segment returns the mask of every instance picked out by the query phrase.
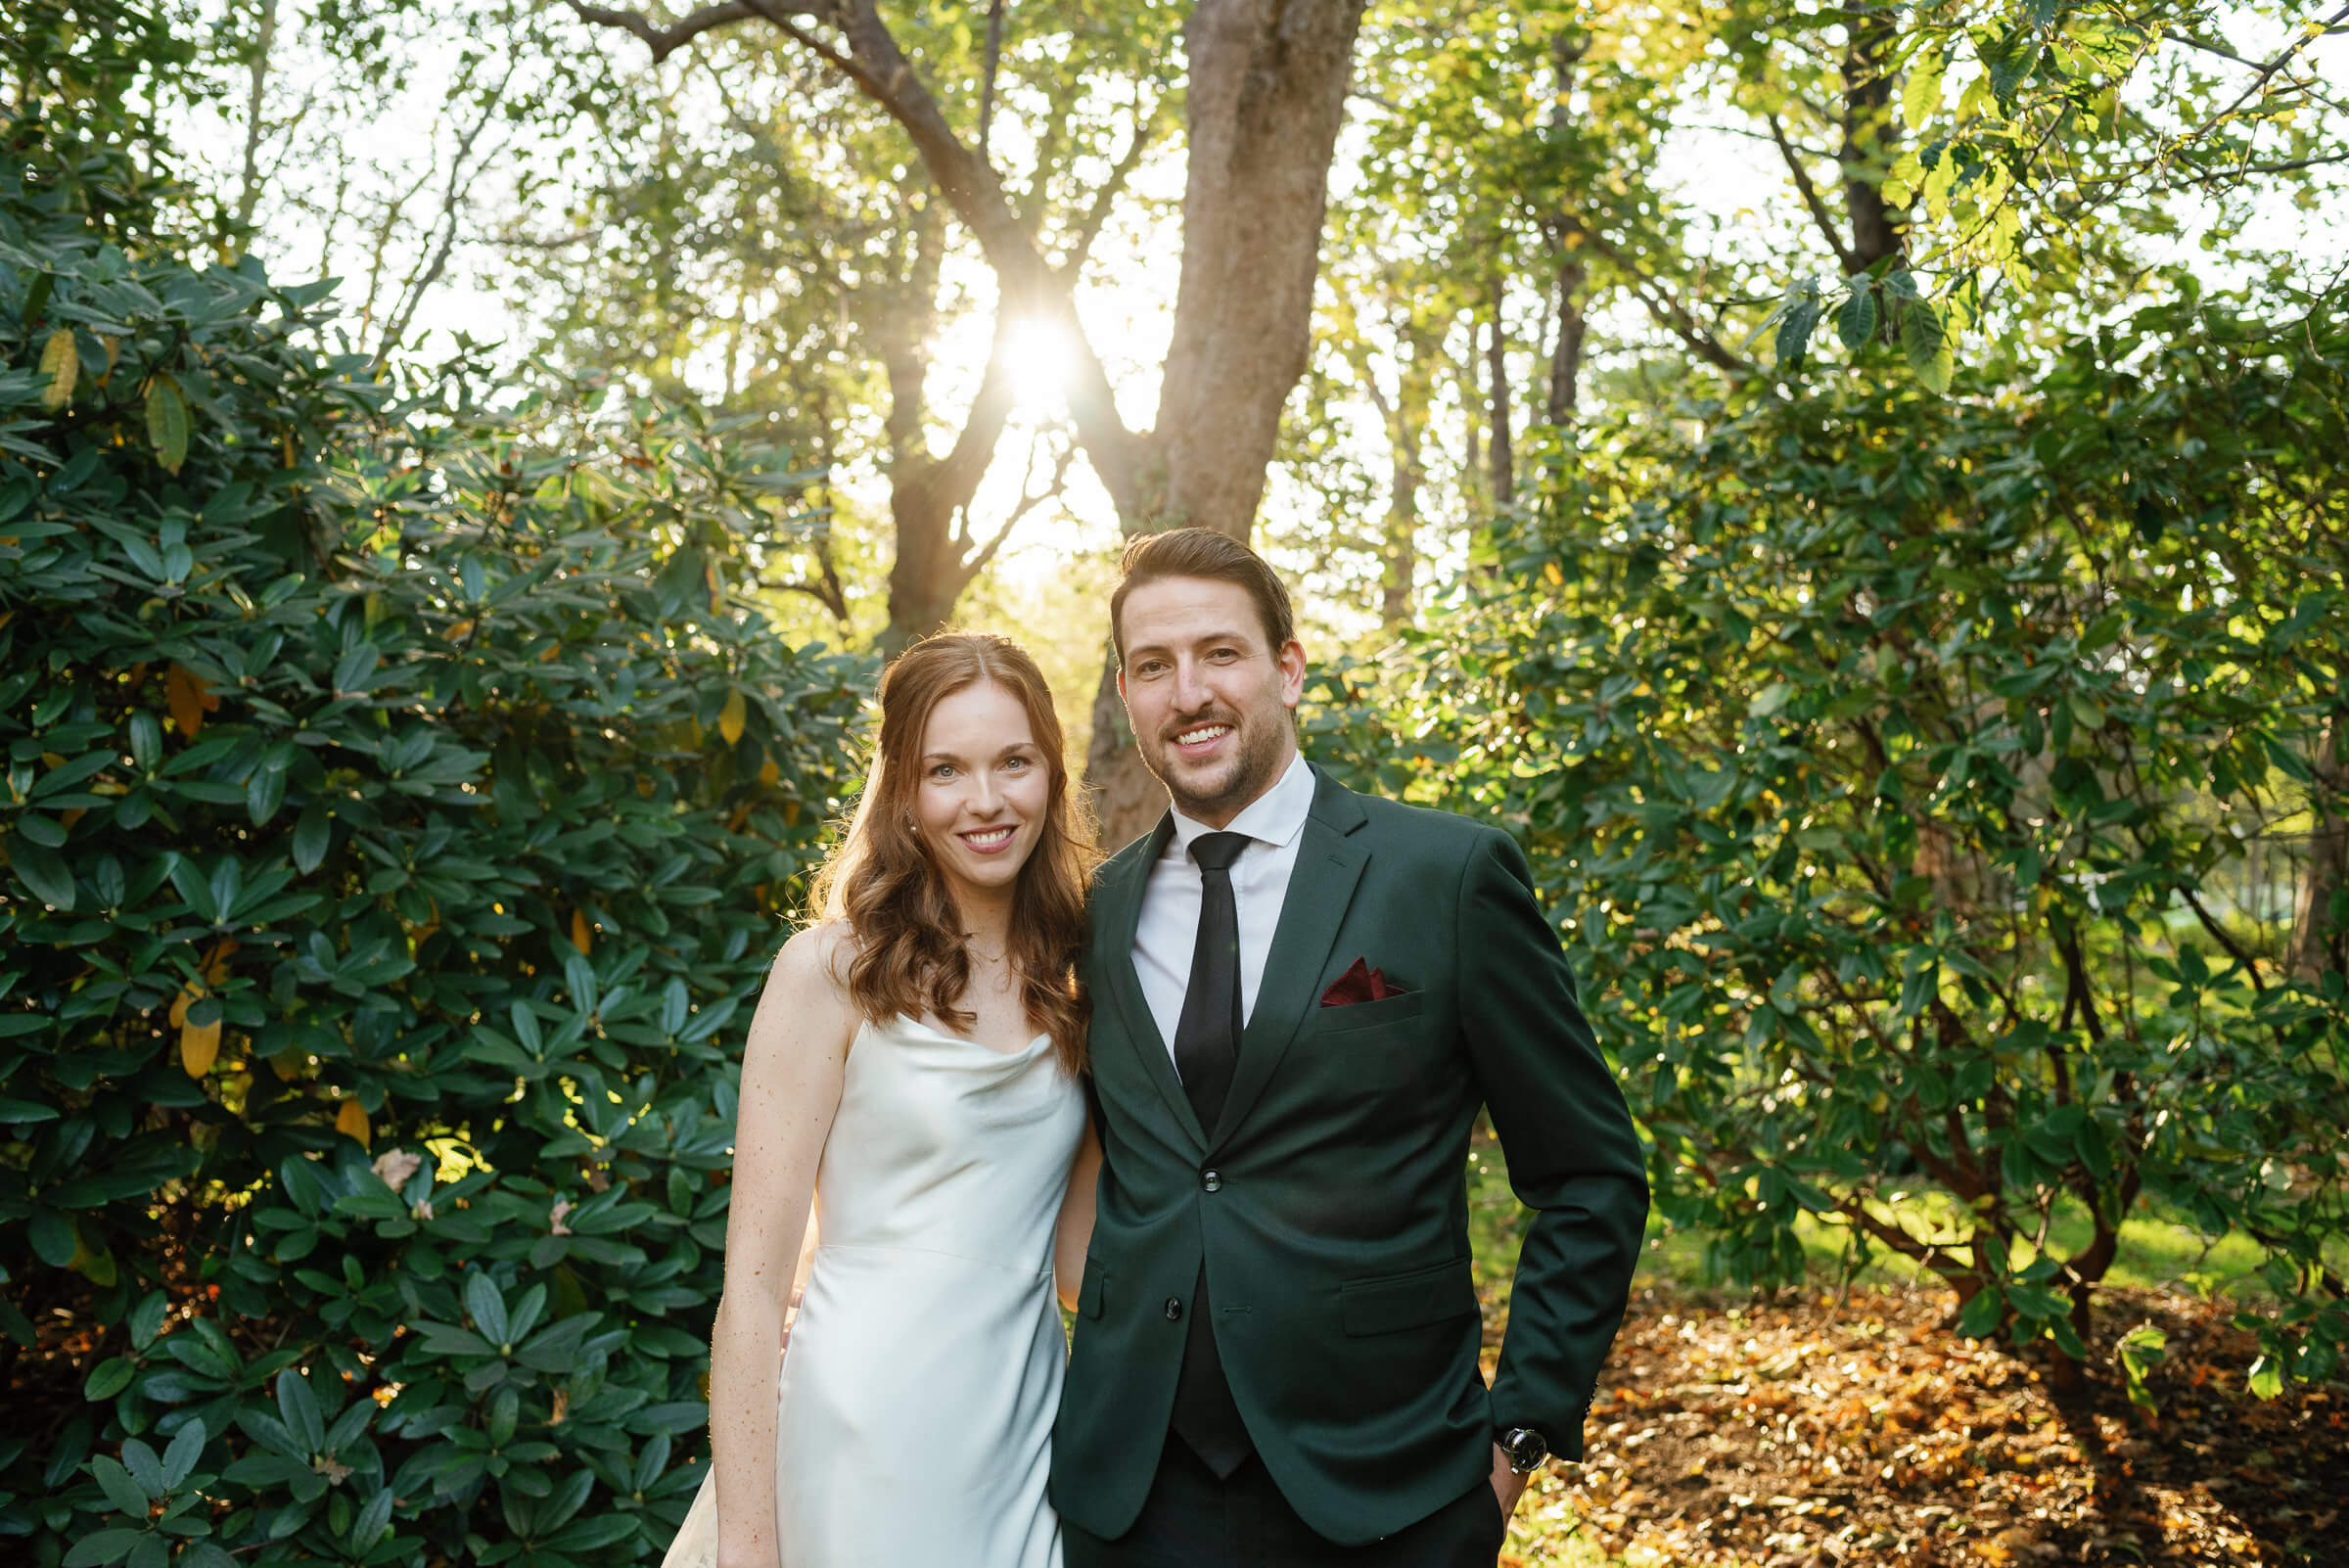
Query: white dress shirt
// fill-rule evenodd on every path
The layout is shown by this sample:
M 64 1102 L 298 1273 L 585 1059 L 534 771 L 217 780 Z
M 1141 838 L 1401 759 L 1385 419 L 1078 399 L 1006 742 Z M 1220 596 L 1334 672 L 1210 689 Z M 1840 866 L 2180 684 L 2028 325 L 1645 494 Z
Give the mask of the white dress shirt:
M 1243 1025 L 1252 1016 L 1315 790 L 1314 776 L 1302 757 L 1296 757 L 1277 782 L 1219 830 L 1173 810 L 1174 834 L 1152 868 L 1143 896 L 1132 954 L 1139 983 L 1164 1043 L 1172 1055 L 1191 971 L 1202 905 L 1202 873 L 1188 854 L 1191 843 L 1214 831 L 1241 833 L 1252 840 L 1229 868 L 1237 913 Z

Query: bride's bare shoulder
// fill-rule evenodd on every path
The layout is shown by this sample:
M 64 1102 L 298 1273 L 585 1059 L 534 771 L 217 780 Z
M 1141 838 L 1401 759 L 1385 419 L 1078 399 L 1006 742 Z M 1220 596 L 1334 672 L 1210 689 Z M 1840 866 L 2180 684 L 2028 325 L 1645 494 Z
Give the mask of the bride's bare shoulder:
M 852 930 L 845 920 L 829 920 L 804 928 L 789 939 L 777 956 L 772 971 L 773 978 L 798 987 L 822 987 L 844 1000 L 847 996 L 849 971 L 857 949 Z
M 754 1046 L 763 1032 L 790 1055 L 803 1045 L 836 1056 L 844 1055 L 859 1018 L 851 996 L 848 975 L 855 949 L 852 933 L 844 922 L 828 922 L 802 930 L 785 943 L 771 966 L 753 1026 Z

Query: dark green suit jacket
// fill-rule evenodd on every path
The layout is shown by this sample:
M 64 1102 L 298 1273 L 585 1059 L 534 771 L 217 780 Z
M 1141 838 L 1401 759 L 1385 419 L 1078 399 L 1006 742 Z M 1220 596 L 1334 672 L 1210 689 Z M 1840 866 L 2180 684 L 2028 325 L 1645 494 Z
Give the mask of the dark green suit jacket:
M 1648 1204 L 1642 1158 L 1628 1111 L 1585 1019 L 1556 936 L 1537 905 L 1525 858 L 1510 837 L 1463 818 L 1353 794 L 1321 775 L 1219 1127 L 1200 1128 L 1147 1006 L 1130 957 L 1146 881 L 1172 831 L 1172 818 L 1105 863 L 1095 883 L 1085 973 L 1094 1008 L 1089 1049 L 1106 1158 L 1053 1451 L 1051 1498 L 1062 1516 L 1104 1538 L 1122 1536 L 1141 1509 L 1166 1441 L 1190 1303 L 1204 1255 L 1222 1367 L 1260 1456 L 1292 1507 L 1321 1536 L 1360 1545 L 1422 1519 L 1490 1473 L 1495 1433 L 1519 1424 L 1541 1429 L 1557 1454 L 1576 1458 L 1596 1372 L 1622 1318 Z M 1465 1196 L 1467 1145 L 1480 1106 L 1489 1106 L 1518 1197 L 1537 1212 L 1519 1257 L 1506 1340 L 1490 1393 L 1481 1376 Z M 1321 1006 L 1322 992 L 1359 957 L 1407 993 L 1351 1005 Z

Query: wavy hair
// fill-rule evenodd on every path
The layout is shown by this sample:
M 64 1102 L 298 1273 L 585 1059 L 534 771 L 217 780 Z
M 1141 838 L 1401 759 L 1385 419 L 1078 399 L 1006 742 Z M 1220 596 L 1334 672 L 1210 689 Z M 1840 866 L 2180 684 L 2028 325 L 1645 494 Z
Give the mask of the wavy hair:
M 1078 976 L 1078 959 L 1086 935 L 1085 893 L 1097 852 L 1083 797 L 1072 798 L 1062 732 L 1048 686 L 1031 656 L 1006 638 L 980 632 L 944 632 L 912 645 L 889 667 L 881 682 L 879 734 L 868 775 L 847 832 L 816 877 L 809 903 L 822 919 L 845 921 L 855 940 L 844 981 L 856 1007 L 869 1020 L 931 1015 L 960 1030 L 976 1017 L 958 1005 L 971 977 L 968 946 L 949 889 L 911 826 L 912 800 L 927 724 L 941 700 L 983 681 L 994 682 L 1020 702 L 1048 771 L 1049 798 L 1036 846 L 1017 876 L 1006 950 L 1029 1019 L 1050 1034 L 1058 1060 L 1072 1078 L 1083 1072 L 1089 1008 Z

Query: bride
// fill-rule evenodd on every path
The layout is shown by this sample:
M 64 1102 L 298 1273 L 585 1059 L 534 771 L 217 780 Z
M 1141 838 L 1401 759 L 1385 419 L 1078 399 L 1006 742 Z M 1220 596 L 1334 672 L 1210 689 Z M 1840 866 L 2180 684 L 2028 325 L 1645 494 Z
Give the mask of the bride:
M 880 743 L 850 830 L 815 884 L 823 922 L 794 937 L 779 954 L 755 1014 L 744 1058 L 723 1289 L 712 1348 L 713 1466 L 664 1568 L 1059 1568 L 1060 1532 L 1044 1492 L 1066 1348 L 1053 1298 L 1073 1302 L 1090 1230 L 1098 1157 L 1080 1082 L 1087 1012 L 1075 976 L 1090 850 L 1070 801 L 1061 731 L 1044 679 L 1024 650 L 993 635 L 949 633 L 916 644 L 882 680 Z M 778 1382 L 777 1356 L 811 1206 L 818 1239 Z

